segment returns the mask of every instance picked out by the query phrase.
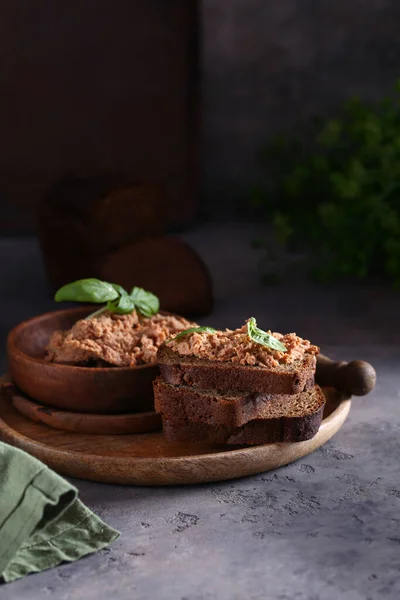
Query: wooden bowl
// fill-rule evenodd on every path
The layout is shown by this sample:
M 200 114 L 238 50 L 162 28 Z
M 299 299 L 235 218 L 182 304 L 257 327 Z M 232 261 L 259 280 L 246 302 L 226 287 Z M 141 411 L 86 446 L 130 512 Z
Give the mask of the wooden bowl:
M 67 330 L 78 320 L 93 312 L 93 307 L 85 307 L 55 311 L 38 316 L 21 323 L 10 332 L 7 342 L 7 351 L 10 375 L 15 384 L 30 397 L 45 405 L 76 412 L 87 413 L 124 413 L 149 411 L 154 409 L 152 383 L 158 372 L 158 365 L 143 365 L 135 367 L 116 367 L 96 368 L 73 366 L 46 362 L 43 357 L 51 335 L 56 330 Z

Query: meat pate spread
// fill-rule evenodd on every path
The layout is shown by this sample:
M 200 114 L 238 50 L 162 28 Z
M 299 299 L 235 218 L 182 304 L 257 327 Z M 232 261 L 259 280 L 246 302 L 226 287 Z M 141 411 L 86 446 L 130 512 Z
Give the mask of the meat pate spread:
M 113 313 L 106 313 L 97 317 L 77 321 L 69 331 L 57 331 L 53 333 L 46 349 L 45 361 L 51 362 L 78 365 L 92 365 L 105 364 L 121 367 L 155 363 L 158 348 L 163 342 L 179 332 L 195 325 L 182 317 L 158 314 L 148 318 L 143 317 L 134 312 L 126 315 L 120 315 Z
M 319 348 L 294 333 L 284 334 L 267 332 L 284 344 L 287 350 L 286 352 L 275 350 L 258 343 L 249 338 L 246 324 L 235 330 L 217 331 L 213 333 L 199 333 L 195 332 L 172 340 L 168 343 L 168 347 L 182 356 L 194 357 L 225 362 L 229 361 L 233 363 L 244 365 L 272 368 L 282 365 L 289 365 L 302 360 L 308 355 L 315 355 L 319 353 Z

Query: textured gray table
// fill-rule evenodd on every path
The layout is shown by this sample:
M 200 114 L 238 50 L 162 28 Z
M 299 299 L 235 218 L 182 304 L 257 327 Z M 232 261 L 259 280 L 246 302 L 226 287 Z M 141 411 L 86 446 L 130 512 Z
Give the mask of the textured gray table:
M 247 245 L 252 233 L 248 227 L 211 227 L 185 236 L 202 253 L 215 278 L 216 312 L 205 321 L 211 325 L 234 327 L 253 314 L 262 326 L 308 336 L 332 357 L 343 359 L 361 358 L 371 361 L 379 371 L 376 391 L 365 399 L 355 399 L 349 419 L 336 437 L 312 455 L 286 468 L 237 481 L 201 486 L 166 488 L 127 488 L 76 481 L 83 500 L 123 534 L 110 549 L 71 564 L 0 587 L 0 600 L 42 599 L 52 596 L 58 600 L 104 600 L 108 599 L 167 600 L 360 600 L 396 599 L 400 598 L 400 390 L 399 295 L 376 288 L 320 290 L 308 284 L 262 288 L 258 284 L 255 252 Z M 48 294 L 35 241 L 1 241 L 0 260 L 2 279 L 0 325 L 2 348 L 9 328 L 23 318 L 55 307 Z M 4 351 L 1 366 L 5 367 Z

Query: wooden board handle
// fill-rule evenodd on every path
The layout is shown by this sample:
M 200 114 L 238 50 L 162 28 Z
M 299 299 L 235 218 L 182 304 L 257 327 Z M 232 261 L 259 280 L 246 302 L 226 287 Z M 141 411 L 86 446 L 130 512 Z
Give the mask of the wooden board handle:
M 343 361 L 336 362 L 323 355 L 319 355 L 317 358 L 316 381 L 319 385 L 332 387 L 355 396 L 362 396 L 367 394 L 372 391 L 376 383 L 376 372 L 372 365 L 364 361 L 357 360 L 347 363 Z

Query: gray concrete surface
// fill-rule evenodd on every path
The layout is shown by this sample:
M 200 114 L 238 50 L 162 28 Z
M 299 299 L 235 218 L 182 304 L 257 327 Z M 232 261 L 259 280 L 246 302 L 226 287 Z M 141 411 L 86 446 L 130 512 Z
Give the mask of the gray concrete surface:
M 400 596 L 400 391 L 399 294 L 378 288 L 334 288 L 325 291 L 302 282 L 265 289 L 258 285 L 255 252 L 247 245 L 254 229 L 228 226 L 192 232 L 185 236 L 201 253 L 210 267 L 215 281 L 216 304 L 214 314 L 203 321 L 216 326 L 234 326 L 250 315 L 256 316 L 262 326 L 308 334 L 330 356 L 342 359 L 363 358 L 373 363 L 378 372 L 378 385 L 370 397 L 355 399 L 349 418 L 335 438 L 313 454 L 285 468 L 236 481 L 197 486 L 166 488 L 129 488 L 76 481 L 82 500 L 122 533 L 121 538 L 108 549 L 80 561 L 0 587 L 0 600 L 42 600 L 50 596 L 58 600 L 275 600 L 397 600 Z M 1 288 L 0 339 L 3 347 L 7 330 L 23 318 L 54 306 L 48 294 L 36 244 L 33 240 L 0 241 Z

